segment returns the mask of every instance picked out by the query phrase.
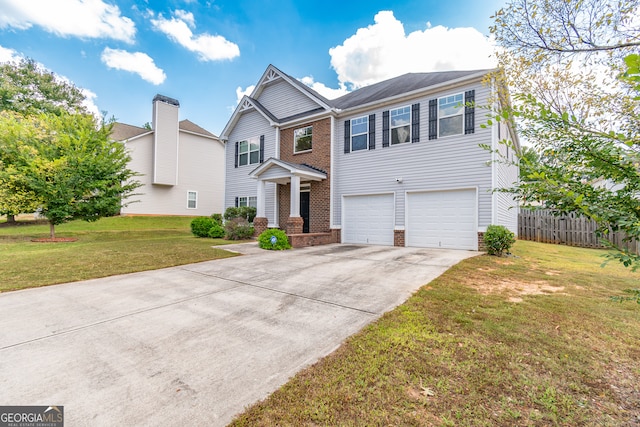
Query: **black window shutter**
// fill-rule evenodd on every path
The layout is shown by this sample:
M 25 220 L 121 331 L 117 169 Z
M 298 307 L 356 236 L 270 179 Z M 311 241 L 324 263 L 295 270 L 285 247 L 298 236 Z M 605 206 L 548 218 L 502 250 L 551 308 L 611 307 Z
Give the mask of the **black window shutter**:
M 239 148 L 239 143 L 237 140 L 235 143 L 235 168 L 239 167 L 238 166 L 238 162 Z
M 238 207 L 239 205 L 239 198 L 237 197 L 235 197 L 235 207 Z
M 259 162 L 262 163 L 264 162 L 264 142 L 265 138 L 264 135 L 261 135 L 260 138 L 260 143 Z
M 382 138 L 382 147 L 389 147 L 389 111 L 387 110 L 383 111 Z
M 351 123 L 350 125 L 350 120 L 346 120 L 344 123 L 344 152 L 345 154 L 350 153 L 351 143 L 350 139 L 351 139 L 350 131 L 351 129 L 350 130 Z
M 437 139 L 437 99 L 429 100 L 429 140 Z
M 412 105 L 412 124 L 411 129 L 412 139 L 412 143 L 420 142 L 420 105 L 421 104 L 417 103 Z
M 474 106 L 465 105 L 465 134 L 474 134 L 475 118 L 475 110 Z M 465 92 L 465 104 L 473 104 L 475 101 L 475 90 L 472 90 Z
M 371 150 L 375 149 L 375 114 L 371 114 L 368 119 L 369 125 L 369 147 L 368 145 L 369 150 Z

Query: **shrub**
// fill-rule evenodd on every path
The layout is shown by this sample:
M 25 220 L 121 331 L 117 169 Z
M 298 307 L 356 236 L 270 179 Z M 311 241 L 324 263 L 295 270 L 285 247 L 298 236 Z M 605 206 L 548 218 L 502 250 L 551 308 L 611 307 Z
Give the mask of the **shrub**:
M 246 240 L 252 238 L 254 233 L 254 229 L 248 222 L 245 218 L 237 217 L 226 221 L 224 226 L 225 232 L 225 239 L 230 240 Z
M 211 219 L 213 220 L 215 224 L 217 224 L 221 226 L 223 225 L 223 218 L 222 214 L 218 213 L 215 213 L 211 215 Z
M 194 235 L 198 237 L 209 237 L 209 231 L 212 227 L 214 223 L 212 219 L 208 217 L 198 217 L 193 219 L 190 225 L 191 226 L 191 230 Z
M 213 225 L 208 232 L 208 237 L 215 238 L 221 238 L 225 236 L 225 230 L 223 226 L 221 224 L 214 222 Z
M 491 255 L 502 256 L 503 252 L 509 253 L 510 248 L 515 242 L 514 233 L 508 230 L 506 227 L 498 225 L 489 225 L 484 235 L 483 239 L 488 252 Z
M 287 236 L 285 232 L 279 229 L 268 229 L 262 232 L 258 238 L 259 247 L 263 249 L 274 250 L 281 250 L 290 249 L 291 245 L 289 244 Z
M 224 220 L 231 220 L 235 218 L 242 218 L 246 219 L 250 223 L 252 223 L 257 213 L 256 208 L 248 206 L 243 206 L 239 207 L 230 207 L 226 209 L 224 216 Z

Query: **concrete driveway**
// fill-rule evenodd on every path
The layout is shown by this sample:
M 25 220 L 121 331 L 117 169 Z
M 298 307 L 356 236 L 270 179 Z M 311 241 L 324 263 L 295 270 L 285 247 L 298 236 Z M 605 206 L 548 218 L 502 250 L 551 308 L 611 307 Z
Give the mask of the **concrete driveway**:
M 225 425 L 246 406 L 268 395 L 301 369 L 336 349 L 343 340 L 405 300 L 418 289 L 464 258 L 475 256 L 477 252 L 370 246 L 332 245 L 278 252 L 261 250 L 254 243 L 224 247 L 245 254 L 238 257 L 140 273 L 0 294 L 0 405 L 63 405 L 67 426 L 126 425 Z

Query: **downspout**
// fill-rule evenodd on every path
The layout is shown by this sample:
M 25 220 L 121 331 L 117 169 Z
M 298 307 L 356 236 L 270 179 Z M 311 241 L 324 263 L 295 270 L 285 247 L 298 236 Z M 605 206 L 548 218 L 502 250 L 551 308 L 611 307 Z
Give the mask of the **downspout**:
M 334 163 L 335 152 L 334 154 L 335 140 L 335 118 L 332 114 L 330 117 L 330 128 L 331 126 L 330 135 L 330 204 L 329 208 L 330 212 L 330 229 L 334 228 L 334 176 L 335 172 Z
M 279 202 L 278 204 L 279 184 L 274 182 L 274 203 L 273 220 L 273 224 L 269 225 L 270 227 L 275 228 L 279 228 Z M 274 126 L 275 132 L 275 151 L 274 156 L 276 159 L 280 159 L 280 126 Z

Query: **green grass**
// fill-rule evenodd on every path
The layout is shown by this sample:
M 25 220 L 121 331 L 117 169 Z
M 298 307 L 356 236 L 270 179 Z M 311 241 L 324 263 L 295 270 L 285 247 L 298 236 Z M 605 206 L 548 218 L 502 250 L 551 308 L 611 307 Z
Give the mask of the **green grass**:
M 49 224 L 37 224 L 32 222 L 11 227 L 5 226 L 0 227 L 0 292 L 55 284 L 167 267 L 233 256 L 231 253 L 211 246 L 235 243 L 219 239 L 196 239 L 190 232 L 191 217 L 111 217 L 91 223 L 76 221 L 56 226 L 56 237 L 70 237 L 79 239 L 71 243 L 35 243 L 31 239 L 48 237 Z
M 264 401 L 253 406 L 234 420 L 233 426 L 609 426 L 637 425 L 640 421 L 640 306 L 634 302 L 620 303 L 610 301 L 609 297 L 638 286 L 640 275 L 613 263 L 601 269 L 603 251 L 518 241 L 513 250 L 515 257 L 503 258 L 479 256 L 462 262 L 420 290 L 406 302 L 346 341 L 338 350 L 298 374 Z

